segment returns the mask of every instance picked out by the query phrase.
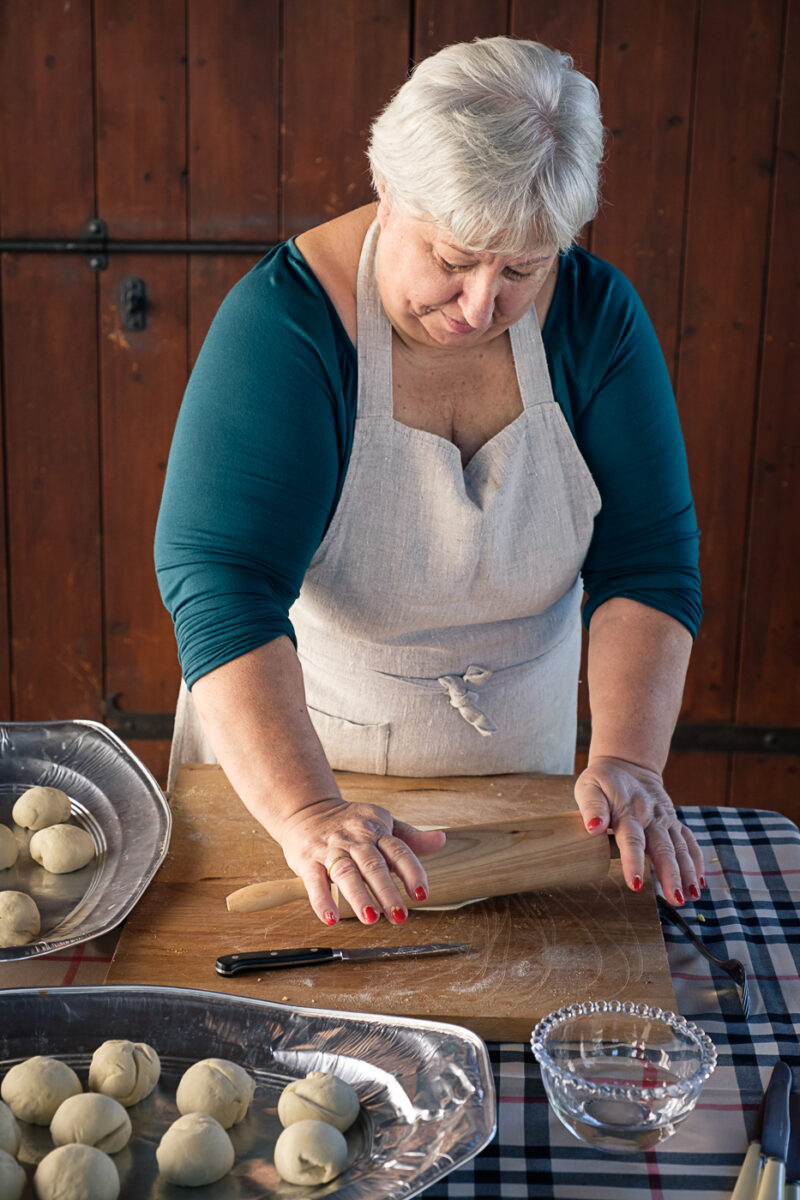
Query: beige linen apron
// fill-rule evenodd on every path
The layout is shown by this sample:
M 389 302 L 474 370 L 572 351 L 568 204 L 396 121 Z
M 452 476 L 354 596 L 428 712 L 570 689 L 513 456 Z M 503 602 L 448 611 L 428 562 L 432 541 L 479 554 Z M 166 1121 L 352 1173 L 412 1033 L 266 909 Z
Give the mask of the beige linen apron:
M 570 773 L 574 766 L 582 588 L 579 576 L 600 504 L 599 493 L 553 396 L 535 307 L 509 330 L 524 412 L 480 448 L 464 468 L 456 444 L 394 420 L 392 397 L 392 329 L 381 304 L 376 271 L 377 221 L 365 238 L 358 275 L 358 396 L 353 448 L 340 500 L 329 528 L 306 573 L 299 598 L 291 609 L 311 718 L 333 769 L 410 776 L 528 772 Z M 184 686 L 178 704 L 170 776 L 182 761 L 215 761 Z

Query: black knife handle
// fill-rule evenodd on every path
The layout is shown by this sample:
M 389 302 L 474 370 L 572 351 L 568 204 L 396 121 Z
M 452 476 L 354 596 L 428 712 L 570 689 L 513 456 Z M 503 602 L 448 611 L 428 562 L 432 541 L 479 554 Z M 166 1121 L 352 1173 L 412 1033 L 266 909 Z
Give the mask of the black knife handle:
M 251 952 L 226 955 L 218 958 L 215 965 L 218 974 L 228 976 L 247 971 L 313 965 L 332 961 L 338 957 L 337 952 L 329 947 L 308 947 L 301 948 Z

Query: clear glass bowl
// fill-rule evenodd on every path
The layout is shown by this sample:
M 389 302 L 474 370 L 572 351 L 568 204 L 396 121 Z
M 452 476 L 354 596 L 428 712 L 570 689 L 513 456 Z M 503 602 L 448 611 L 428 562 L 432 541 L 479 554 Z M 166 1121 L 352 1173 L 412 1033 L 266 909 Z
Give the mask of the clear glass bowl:
M 704 1031 L 672 1012 L 642 1004 L 614 1001 L 595 1001 L 559 1009 L 542 1019 L 536 1026 L 531 1037 L 531 1048 L 540 1066 L 549 1101 L 564 1126 L 584 1143 L 610 1153 L 630 1153 L 649 1149 L 672 1134 L 693 1109 L 704 1083 L 716 1068 L 716 1049 Z

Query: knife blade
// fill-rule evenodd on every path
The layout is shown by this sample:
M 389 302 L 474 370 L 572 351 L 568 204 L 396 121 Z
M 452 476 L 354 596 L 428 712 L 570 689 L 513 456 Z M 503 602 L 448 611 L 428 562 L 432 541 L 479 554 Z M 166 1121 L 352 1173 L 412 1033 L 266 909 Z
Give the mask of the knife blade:
M 414 945 L 398 945 L 378 947 L 354 947 L 350 948 L 310 947 L 259 951 L 226 955 L 219 957 L 215 965 L 217 973 L 224 976 L 230 976 L 244 971 L 319 965 L 339 961 L 358 961 L 436 955 L 465 952 L 472 946 L 468 943 L 445 943 Z
M 789 1095 L 792 1083 L 792 1071 L 786 1062 L 779 1061 L 775 1064 L 765 1095 L 761 1142 L 761 1151 L 766 1159 L 758 1187 L 757 1200 L 782 1200 L 786 1174 L 786 1158 L 789 1141 Z
M 786 1181 L 783 1200 L 800 1200 L 800 1093 L 792 1092 L 789 1099 L 790 1119 L 790 1137 L 786 1168 Z

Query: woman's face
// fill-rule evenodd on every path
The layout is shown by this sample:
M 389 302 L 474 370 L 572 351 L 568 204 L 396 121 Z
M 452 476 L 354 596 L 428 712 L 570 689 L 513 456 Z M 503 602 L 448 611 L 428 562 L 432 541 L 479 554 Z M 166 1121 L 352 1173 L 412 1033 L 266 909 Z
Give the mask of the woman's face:
M 377 213 L 381 226 L 378 255 L 379 284 L 382 303 L 395 330 L 405 343 L 461 349 L 483 344 L 499 336 L 528 311 L 556 265 L 556 248 L 533 243 L 521 254 L 510 258 L 487 252 L 478 253 L 460 248 L 449 234 L 430 221 L 411 217 L 382 197 Z

